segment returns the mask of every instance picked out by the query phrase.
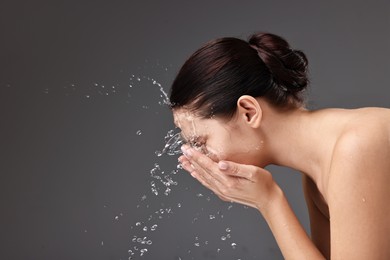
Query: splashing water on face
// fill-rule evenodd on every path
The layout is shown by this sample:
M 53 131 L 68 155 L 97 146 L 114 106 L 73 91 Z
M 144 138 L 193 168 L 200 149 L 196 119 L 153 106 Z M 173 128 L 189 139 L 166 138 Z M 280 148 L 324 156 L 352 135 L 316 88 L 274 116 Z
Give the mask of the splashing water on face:
M 164 144 L 161 150 L 155 151 L 156 160 L 149 171 L 151 180 L 149 181 L 151 197 L 144 193 L 140 198 L 140 202 L 136 209 L 146 211 L 146 208 L 150 212 L 146 217 L 137 221 L 131 226 L 130 247 L 128 250 L 129 259 L 134 259 L 138 257 L 145 257 L 151 250 L 151 246 L 154 245 L 153 240 L 154 232 L 158 232 L 158 228 L 162 225 L 161 221 L 173 215 L 176 210 L 181 210 L 186 208 L 183 202 L 176 201 L 174 205 L 168 206 L 161 204 L 160 208 L 152 209 L 147 202 L 152 198 L 160 196 L 164 198 L 172 194 L 178 185 L 176 175 L 182 168 L 179 163 L 172 169 L 164 169 L 163 164 L 159 161 L 165 156 L 176 156 L 182 153 L 181 146 L 185 143 L 178 128 L 168 130 L 164 138 Z M 134 75 L 134 74 L 129 77 L 130 82 L 126 84 L 111 84 L 93 83 L 86 93 L 78 93 L 89 102 L 100 95 L 105 97 L 114 95 L 119 96 L 123 91 L 127 104 L 135 97 L 134 92 L 145 84 L 151 83 L 151 85 L 156 86 L 160 98 L 157 107 L 165 106 L 170 104 L 168 96 L 161 83 L 150 77 Z M 193 223 L 200 223 L 202 219 L 209 221 L 221 221 L 224 215 L 219 212 L 206 212 L 200 213 L 189 220 Z M 192 249 L 207 246 L 213 246 L 211 238 L 203 241 L 199 239 L 188 245 Z M 73 83 L 69 86 L 64 87 L 67 96 L 76 94 L 82 90 L 78 85 Z M 133 135 L 137 138 L 144 138 L 147 134 L 147 129 L 134 129 Z M 198 192 L 195 195 L 205 203 L 209 203 L 211 198 Z M 153 112 L 153 104 L 141 104 L 142 111 Z M 194 148 L 206 154 L 204 147 L 198 145 L 194 142 L 189 144 Z M 216 235 L 215 239 L 220 241 L 220 237 L 225 236 L 227 241 L 231 235 L 227 229 L 225 234 Z M 121 221 L 123 214 L 112 216 L 112 221 L 117 223 Z M 45 89 L 45 93 L 49 94 L 49 89 Z M 233 243 L 228 244 L 233 248 Z M 188 252 L 194 252 L 194 250 L 188 250 Z M 103 240 L 100 245 L 103 246 Z M 232 208 L 231 204 L 228 209 Z M 218 248 L 217 253 L 221 250 Z

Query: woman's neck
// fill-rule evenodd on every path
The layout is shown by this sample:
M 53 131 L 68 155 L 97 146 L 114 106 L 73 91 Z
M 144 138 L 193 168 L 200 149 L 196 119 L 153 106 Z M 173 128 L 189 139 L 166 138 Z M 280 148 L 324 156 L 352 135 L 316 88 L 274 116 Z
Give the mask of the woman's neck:
M 295 109 L 288 112 L 284 111 L 280 112 L 268 106 L 262 106 L 262 109 L 268 110 L 263 113 L 264 116 L 261 129 L 264 140 L 267 145 L 266 149 L 270 159 L 270 164 L 272 164 L 289 167 L 299 171 L 310 177 L 317 185 L 322 194 L 325 190 L 326 181 L 332 153 L 337 137 L 337 127 L 334 121 L 329 121 L 324 110 L 314 111 L 310 111 L 303 108 Z

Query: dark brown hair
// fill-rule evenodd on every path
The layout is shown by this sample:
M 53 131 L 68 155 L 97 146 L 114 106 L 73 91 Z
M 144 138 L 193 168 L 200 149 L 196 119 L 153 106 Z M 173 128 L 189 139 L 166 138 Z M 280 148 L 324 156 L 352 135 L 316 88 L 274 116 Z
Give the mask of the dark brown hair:
M 237 38 L 230 37 L 220 38 L 208 42 L 189 57 L 180 70 L 171 87 L 170 98 L 171 109 L 185 107 L 191 111 L 205 118 L 209 118 L 215 115 L 230 118 L 234 115 L 239 97 L 243 95 L 250 95 L 254 97 L 265 97 L 267 101 L 277 107 L 282 108 L 296 107 L 302 105 L 304 101 L 303 93 L 307 86 L 309 81 L 307 76 L 308 60 L 302 51 L 291 49 L 287 41 L 281 37 L 270 33 L 257 33 L 250 36 L 248 42 Z

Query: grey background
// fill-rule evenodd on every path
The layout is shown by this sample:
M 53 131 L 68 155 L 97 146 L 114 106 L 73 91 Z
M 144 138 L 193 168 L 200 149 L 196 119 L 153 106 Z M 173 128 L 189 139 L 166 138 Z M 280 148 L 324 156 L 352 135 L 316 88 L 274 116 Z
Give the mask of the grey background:
M 176 167 L 176 156 L 156 156 L 154 151 L 162 149 L 167 131 L 173 128 L 171 112 L 158 103 L 162 101 L 156 80 L 167 92 L 176 73 L 187 57 L 205 42 L 218 37 L 231 36 L 245 38 L 251 33 L 264 30 L 284 36 L 294 48 L 303 50 L 309 58 L 311 85 L 308 102 L 309 108 L 379 106 L 389 107 L 390 39 L 390 1 L 124 1 L 20 1 L 0 0 L 0 259 L 128 259 L 132 250 L 134 259 L 282 259 L 279 249 L 263 218 L 253 209 L 221 201 L 181 170 L 175 175 L 169 173 Z M 284 190 L 299 219 L 308 231 L 308 218 L 302 193 L 299 174 L 293 170 L 277 167 L 268 167 Z M 160 164 L 160 176 L 170 176 L 177 182 L 168 196 L 164 195 L 165 186 L 149 175 L 155 164 Z M 131 241 L 135 236 L 152 240 L 151 245 Z M 150 181 L 154 181 L 159 194 L 153 195 Z M 154 224 L 158 225 L 154 232 L 149 229 Z M 230 233 L 231 237 L 224 240 L 220 238 Z M 139 257 L 142 248 L 149 250 Z

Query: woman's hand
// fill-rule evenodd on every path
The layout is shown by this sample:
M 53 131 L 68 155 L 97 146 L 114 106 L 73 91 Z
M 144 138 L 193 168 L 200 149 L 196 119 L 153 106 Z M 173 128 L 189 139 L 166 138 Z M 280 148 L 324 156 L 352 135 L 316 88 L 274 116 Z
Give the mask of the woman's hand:
M 266 170 L 255 166 L 235 163 L 230 161 L 223 161 L 215 162 L 205 155 L 186 145 L 182 147 L 183 155 L 178 159 L 185 170 L 191 173 L 192 176 L 212 191 L 223 200 L 239 203 L 256 208 L 261 211 L 265 210 L 267 206 L 272 200 L 275 193 L 279 188 L 273 179 L 271 174 Z

